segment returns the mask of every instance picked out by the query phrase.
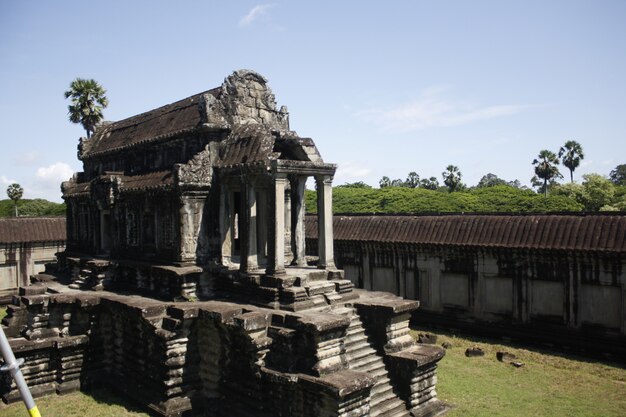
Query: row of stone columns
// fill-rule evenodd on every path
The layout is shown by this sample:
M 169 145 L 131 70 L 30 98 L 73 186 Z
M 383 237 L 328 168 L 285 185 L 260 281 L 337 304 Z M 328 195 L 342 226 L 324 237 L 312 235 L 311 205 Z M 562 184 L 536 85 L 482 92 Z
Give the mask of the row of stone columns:
M 267 244 L 267 259 L 266 274 L 279 275 L 285 273 L 285 224 L 286 220 L 285 193 L 288 179 L 287 174 L 275 174 L 271 179 L 265 194 L 259 193 L 257 198 L 257 188 L 252 181 L 243 181 L 240 188 L 241 201 L 240 210 L 243 225 L 240 236 L 240 271 L 245 272 L 259 270 L 259 256 L 265 253 L 265 244 Z M 316 176 L 319 234 L 319 268 L 334 268 L 332 221 L 332 175 Z M 291 247 L 293 254 L 293 265 L 302 267 L 307 265 L 305 255 L 305 232 L 304 227 L 305 205 L 304 206 L 306 176 L 292 176 L 291 181 L 291 219 L 286 219 L 291 221 Z M 221 261 L 224 266 L 231 264 L 235 208 L 233 194 L 226 185 L 222 185 L 220 195 L 220 231 L 222 242 Z

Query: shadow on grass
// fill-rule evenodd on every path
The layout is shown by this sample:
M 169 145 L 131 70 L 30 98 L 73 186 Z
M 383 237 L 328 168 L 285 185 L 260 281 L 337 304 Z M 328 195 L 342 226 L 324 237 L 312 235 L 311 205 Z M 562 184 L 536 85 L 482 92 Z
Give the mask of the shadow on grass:
M 98 388 L 94 388 L 83 393 L 91 397 L 94 401 L 100 405 L 106 405 L 110 406 L 115 405 L 125 408 L 127 411 L 137 413 L 142 413 L 150 415 L 150 411 L 148 407 L 140 404 L 136 401 L 125 396 L 123 394 L 111 389 L 102 387 Z
M 419 324 L 411 324 L 410 328 L 413 332 L 420 333 L 431 333 L 449 338 L 461 338 L 474 344 L 499 345 L 513 349 L 521 349 L 541 355 L 546 355 L 589 364 L 602 365 L 626 370 L 626 362 L 615 360 L 614 357 L 604 358 L 596 356 L 586 356 L 574 350 L 570 352 L 566 346 L 557 347 L 553 347 L 546 343 L 533 342 L 527 343 L 505 337 L 476 335 L 467 330 L 451 329 L 444 329 L 439 326 L 428 326 L 421 323 Z

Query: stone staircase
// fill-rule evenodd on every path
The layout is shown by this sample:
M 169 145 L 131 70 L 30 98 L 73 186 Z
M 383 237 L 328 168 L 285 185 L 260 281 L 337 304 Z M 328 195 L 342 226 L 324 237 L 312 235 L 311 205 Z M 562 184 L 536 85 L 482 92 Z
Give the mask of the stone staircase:
M 350 370 L 365 372 L 377 380 L 371 390 L 370 417 L 406 417 L 410 415 L 404 402 L 394 393 L 383 358 L 379 356 L 368 340 L 368 336 L 358 315 L 353 308 L 337 308 L 334 312 L 350 317 L 351 321 L 346 333 L 345 345 L 345 354 L 348 361 L 348 365 Z

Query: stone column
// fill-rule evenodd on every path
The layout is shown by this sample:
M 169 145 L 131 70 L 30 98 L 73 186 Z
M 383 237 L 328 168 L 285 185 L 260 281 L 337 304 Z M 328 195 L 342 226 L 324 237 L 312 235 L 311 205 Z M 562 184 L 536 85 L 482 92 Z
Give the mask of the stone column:
M 279 174 L 273 180 L 273 184 L 269 198 L 271 202 L 270 206 L 272 211 L 269 223 L 268 262 L 266 272 L 268 274 L 277 275 L 285 273 L 284 262 L 285 264 L 285 246 L 284 241 L 285 219 L 284 210 L 285 212 L 284 196 L 287 180 L 285 176 Z
M 328 175 L 316 176 L 318 216 L 318 247 L 319 257 L 318 268 L 323 269 L 331 269 L 335 268 L 333 250 L 333 226 L 332 203 L 332 176 Z
M 232 195 L 230 191 L 226 186 L 222 184 L 220 191 L 219 222 L 221 245 L 220 257 L 219 261 L 222 266 L 230 266 L 232 258 L 233 230 L 232 224 L 233 220 L 232 199 Z
M 305 230 L 304 226 L 305 208 L 304 199 L 305 201 L 305 195 L 306 177 L 295 177 L 291 184 L 291 192 L 292 196 L 291 201 L 291 248 L 293 255 L 292 265 L 303 266 L 307 266 L 305 252 Z
M 293 259 L 292 246 L 291 242 L 292 236 L 292 228 L 293 226 L 292 221 L 292 196 L 291 198 L 292 190 L 291 181 L 287 181 L 287 186 L 285 190 L 284 201 L 284 211 L 285 233 L 284 237 L 285 243 L 285 256 L 286 260 Z
M 268 224 L 267 189 L 259 189 L 257 195 L 257 241 L 258 265 L 265 265 L 267 262 L 268 229 Z
M 242 229 L 243 235 L 240 239 L 241 243 L 241 260 L 240 269 L 243 273 L 258 269 L 257 254 L 257 223 L 256 190 L 253 184 L 248 182 L 242 185 L 241 206 L 241 213 L 243 213 L 243 225 Z
M 181 198 L 179 212 L 180 223 L 179 228 L 179 262 L 192 263 L 196 262 L 197 253 L 205 253 L 206 249 L 206 236 L 201 234 L 202 224 L 205 220 L 203 217 L 204 206 L 206 195 L 182 195 Z M 140 217 L 138 215 L 136 221 L 138 226 L 140 221 Z M 141 242 L 138 237 L 138 243 Z

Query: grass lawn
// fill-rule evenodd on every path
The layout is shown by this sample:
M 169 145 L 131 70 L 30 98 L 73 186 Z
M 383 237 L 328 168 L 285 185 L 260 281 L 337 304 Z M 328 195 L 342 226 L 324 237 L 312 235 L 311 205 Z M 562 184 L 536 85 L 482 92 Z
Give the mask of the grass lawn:
M 546 416 L 591 417 L 626 416 L 626 369 L 620 366 L 572 356 L 560 355 L 538 350 L 529 350 L 518 346 L 501 344 L 497 341 L 467 337 L 458 337 L 453 334 L 419 328 L 415 333 L 427 332 L 439 335 L 437 343 L 449 342 L 454 346 L 448 349 L 439 366 L 437 390 L 439 398 L 455 407 L 448 415 L 452 417 L 490 416 Z M 524 367 L 516 368 L 508 363 L 499 362 L 496 358 L 496 351 L 507 351 L 517 356 L 516 360 L 524 363 Z M 465 357 L 465 349 L 472 346 L 480 346 L 485 352 L 485 357 Z
M 107 390 L 94 390 L 88 394 L 77 392 L 61 396 L 55 395 L 37 399 L 35 401 L 42 417 L 82 417 L 86 416 L 109 417 L 149 417 L 149 415 L 140 407 Z M 10 405 L 0 405 L 0 416 L 5 417 L 23 417 L 29 415 L 23 403 L 15 403 Z

